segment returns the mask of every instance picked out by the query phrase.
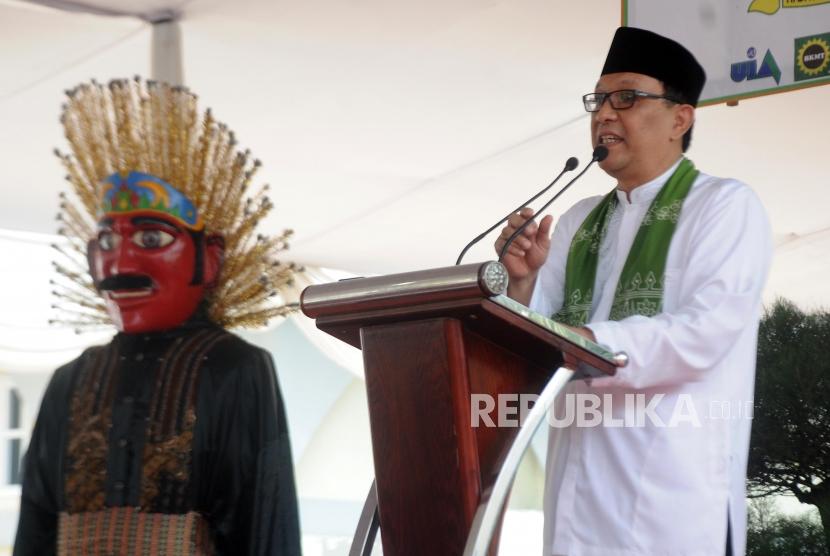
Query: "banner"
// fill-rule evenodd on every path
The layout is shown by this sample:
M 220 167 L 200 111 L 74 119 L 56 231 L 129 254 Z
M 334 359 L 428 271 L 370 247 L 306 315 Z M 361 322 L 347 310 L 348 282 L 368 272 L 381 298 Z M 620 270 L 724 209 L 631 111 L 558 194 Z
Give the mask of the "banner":
M 707 81 L 699 104 L 713 104 L 823 84 L 830 84 L 830 0 L 720 0 L 716 2 L 649 0 L 622 0 L 623 25 L 644 28 L 675 39 L 689 49 L 706 69 Z

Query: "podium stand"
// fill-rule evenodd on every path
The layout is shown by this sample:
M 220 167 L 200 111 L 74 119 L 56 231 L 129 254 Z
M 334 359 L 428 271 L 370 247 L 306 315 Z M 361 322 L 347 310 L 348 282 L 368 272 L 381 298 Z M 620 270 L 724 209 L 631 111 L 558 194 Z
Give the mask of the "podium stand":
M 489 522 L 497 538 L 489 545 L 496 546 L 504 499 L 516 469 L 501 469 L 508 458 L 518 466 L 518 457 L 509 454 L 518 432 L 520 395 L 539 395 L 560 371 L 558 391 L 574 371 L 578 376 L 612 374 L 623 359 L 500 294 L 506 291 L 507 277 L 503 265 L 492 262 L 377 277 L 356 279 L 309 287 L 302 294 L 301 308 L 324 331 L 362 350 L 363 356 L 376 479 L 357 536 L 370 546 L 353 547 L 352 554 L 369 554 L 378 516 L 384 556 L 461 556 L 470 537 Z M 502 500 L 487 520 L 482 516 L 498 484 Z M 489 399 L 493 405 L 488 415 L 495 427 L 485 418 Z M 557 392 L 547 392 L 548 405 Z M 377 513 L 371 502 L 376 492 Z M 525 436 L 525 448 L 533 431 Z M 533 408 L 542 414 L 547 408 Z

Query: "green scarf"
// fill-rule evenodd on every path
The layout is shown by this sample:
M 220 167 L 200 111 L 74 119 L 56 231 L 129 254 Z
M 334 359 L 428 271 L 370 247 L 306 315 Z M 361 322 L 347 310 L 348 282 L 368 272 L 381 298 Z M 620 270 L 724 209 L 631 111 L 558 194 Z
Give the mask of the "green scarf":
M 662 311 L 664 275 L 668 251 L 684 201 L 698 173 L 692 162 L 685 158 L 658 193 L 645 215 L 633 243 L 620 276 L 610 314 L 610 320 L 621 320 L 632 315 L 653 316 Z M 618 202 L 616 190 L 612 190 L 586 218 L 576 233 L 571 243 L 566 264 L 565 295 L 562 309 L 553 316 L 554 320 L 574 326 L 582 326 L 587 324 L 592 305 L 593 291 L 597 271 L 599 250 Z

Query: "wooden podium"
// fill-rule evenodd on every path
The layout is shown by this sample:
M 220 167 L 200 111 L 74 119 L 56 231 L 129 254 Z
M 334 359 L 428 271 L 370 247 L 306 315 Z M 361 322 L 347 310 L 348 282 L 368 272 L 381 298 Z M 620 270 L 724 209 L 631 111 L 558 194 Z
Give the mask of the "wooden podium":
M 384 556 L 461 556 L 478 510 L 485 503 L 518 430 L 516 426 L 488 426 L 484 418 L 473 428 L 474 410 L 482 408 L 483 394 L 496 403 L 489 417 L 498 425 L 499 395 L 508 394 L 506 406 L 517 409 L 508 419 L 519 420 L 517 394 L 540 394 L 556 369 L 564 365 L 585 374 L 612 374 L 618 364 L 611 353 L 499 294 L 506 290 L 507 276 L 501 264 L 492 262 L 378 277 L 355 279 L 305 288 L 301 302 L 303 313 L 316 320 L 318 328 L 362 350 L 369 409 L 381 535 Z

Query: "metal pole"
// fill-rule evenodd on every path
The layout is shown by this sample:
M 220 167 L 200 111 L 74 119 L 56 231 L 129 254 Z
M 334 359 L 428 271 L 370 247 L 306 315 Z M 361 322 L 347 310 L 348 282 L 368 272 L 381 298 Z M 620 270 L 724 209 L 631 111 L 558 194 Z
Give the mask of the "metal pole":
M 181 32 L 179 22 L 174 18 L 152 21 L 151 70 L 152 79 L 168 83 L 172 85 L 184 85 L 182 46 L 181 41 Z
M 492 489 L 489 499 L 478 506 L 465 547 L 464 556 L 486 556 L 520 463 L 538 427 L 544 420 L 555 398 L 573 376 L 574 371 L 565 367 L 560 367 L 554 373 L 525 419 L 506 457 Z
M 349 556 L 370 556 L 374 545 L 376 536 L 379 526 L 378 503 L 376 481 L 373 480 L 360 517 L 349 553 Z

